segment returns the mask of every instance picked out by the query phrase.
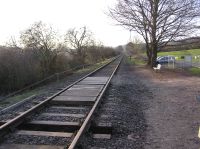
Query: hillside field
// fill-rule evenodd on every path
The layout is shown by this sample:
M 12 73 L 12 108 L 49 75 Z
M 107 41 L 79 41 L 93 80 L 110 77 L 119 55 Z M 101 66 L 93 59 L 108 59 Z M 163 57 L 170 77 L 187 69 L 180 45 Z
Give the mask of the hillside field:
M 178 57 L 178 59 L 182 56 L 190 55 L 194 57 L 195 56 L 199 56 L 200 54 L 200 49 L 190 49 L 192 50 L 187 50 L 177 51 L 163 52 L 159 52 L 158 55 L 159 56 L 171 55 L 172 56 Z

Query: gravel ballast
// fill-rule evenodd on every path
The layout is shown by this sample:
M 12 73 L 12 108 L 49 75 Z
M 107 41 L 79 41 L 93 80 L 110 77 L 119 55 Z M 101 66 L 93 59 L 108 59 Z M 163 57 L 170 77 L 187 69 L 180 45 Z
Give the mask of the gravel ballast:
M 64 78 L 58 81 L 56 81 L 40 87 L 37 89 L 39 93 L 29 99 L 31 100 L 29 100 L 12 108 L 9 109 L 11 110 L 4 111 L 0 111 L 0 114 L 4 116 L 0 116 L 0 121 L 8 120 L 9 119 L 14 118 L 14 114 L 15 115 L 20 112 L 23 112 L 39 103 L 43 101 L 54 94 L 63 89 L 69 85 L 76 81 L 90 72 L 92 72 L 94 68 L 91 70 L 89 70 L 89 69 L 85 71 L 77 73 L 75 73 L 69 76 L 66 76 L 66 78 Z M 114 64 L 118 62 L 118 60 L 115 60 L 115 61 L 110 64 L 112 65 L 109 65 L 99 71 L 92 76 L 101 76 L 110 75 L 112 72 L 114 68 Z M 9 113 L 13 113 L 13 116 L 11 114 Z
M 110 149 L 116 148 L 131 149 L 133 148 L 142 149 L 144 145 L 146 137 L 146 131 L 147 127 L 143 111 L 149 106 L 144 101 L 152 99 L 152 93 L 138 80 L 136 76 L 132 75 L 132 71 L 129 64 L 124 60 L 117 73 L 112 80 L 111 84 L 103 100 L 103 104 L 98 112 L 99 117 L 97 119 L 101 122 L 108 122 L 112 123 L 113 128 L 113 132 L 112 136 L 110 140 L 104 139 L 93 139 L 90 133 L 86 134 L 82 139 L 80 145 L 83 148 L 87 148 L 94 147 Z M 108 118 L 101 118 L 100 115 L 108 115 Z
M 37 145 L 37 144 L 40 145 L 40 144 L 47 145 L 63 145 L 63 146 L 67 145 L 68 142 L 70 142 L 70 138 L 62 137 L 57 137 L 41 136 L 32 136 L 24 135 L 20 135 L 14 134 L 16 135 L 9 135 L 5 138 L 7 138 L 5 142 L 3 143 L 8 144 L 14 144 L 14 143 L 18 144 L 22 144 Z
M 34 120 L 45 121 L 51 121 L 70 122 L 82 122 L 83 118 L 79 118 L 67 116 L 51 116 L 51 113 L 58 114 L 81 114 L 86 115 L 86 113 L 88 113 L 91 106 L 82 106 L 72 109 L 74 108 L 68 108 L 63 106 L 65 105 L 60 105 L 60 107 L 55 105 L 48 104 L 48 107 L 46 107 L 35 114 L 28 118 L 27 117 L 27 121 L 30 120 L 30 121 Z M 14 133 L 10 133 L 12 134 L 9 134 L 4 137 L 6 141 L 3 143 L 8 143 L 27 144 L 46 144 L 63 145 L 67 142 L 66 139 L 68 138 L 60 137 L 51 137 L 37 136 L 21 135 Z M 97 73 L 94 75 L 95 77 L 99 75 L 102 76 L 104 72 L 105 75 L 104 76 L 110 75 L 114 68 L 113 65 L 107 65 L 105 69 L 100 71 L 100 74 Z M 21 105 L 19 109 L 15 108 L 17 110 L 13 110 L 13 113 L 22 112 L 23 110 L 27 110 L 35 104 L 35 102 L 30 102 L 32 103 L 29 103 Z M 48 113 L 48 115 L 40 115 L 44 112 L 44 113 Z M 52 89 L 48 92 L 51 94 L 52 94 Z M 6 114 L 3 116 L 6 117 Z M 37 100 L 38 99 L 34 100 L 37 101 Z

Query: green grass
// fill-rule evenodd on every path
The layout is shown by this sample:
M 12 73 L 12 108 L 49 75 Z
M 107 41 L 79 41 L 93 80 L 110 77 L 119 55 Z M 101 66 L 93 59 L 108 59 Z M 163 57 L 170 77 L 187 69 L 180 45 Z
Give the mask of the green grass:
M 82 73 L 86 72 L 97 69 L 99 67 L 109 62 L 111 59 L 105 59 L 105 60 L 90 66 L 86 68 L 78 69 L 80 70 L 75 71 L 75 73 Z
M 30 90 L 18 95 L 12 96 L 14 97 L 7 98 L 7 99 L 0 102 L 0 106 L 2 107 L 6 107 L 13 104 L 18 102 L 33 95 L 38 94 L 41 92 L 42 92 L 42 90 L 36 89 L 32 90 Z
M 188 71 L 192 74 L 195 75 L 200 76 L 200 68 L 192 67 L 194 68 L 190 68 Z
M 181 56 L 191 55 L 193 57 L 199 55 L 200 55 L 200 49 L 193 49 L 189 50 L 185 50 L 179 51 L 163 52 L 159 52 L 158 55 L 159 56 L 163 56 L 168 55 L 178 57 L 177 59 L 181 59 Z
M 146 65 L 146 63 L 142 58 L 134 57 L 132 56 L 131 60 L 130 57 L 127 57 L 127 61 L 129 64 L 133 64 L 138 66 L 142 66 Z

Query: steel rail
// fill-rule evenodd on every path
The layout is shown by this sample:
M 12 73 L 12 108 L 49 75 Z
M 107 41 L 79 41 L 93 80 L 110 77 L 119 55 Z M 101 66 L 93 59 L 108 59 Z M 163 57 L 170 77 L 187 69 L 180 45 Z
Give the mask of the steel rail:
M 93 115 L 95 112 L 102 98 L 102 96 L 103 96 L 111 81 L 111 79 L 112 79 L 120 64 L 123 58 L 122 56 L 119 62 L 111 75 L 108 80 L 105 86 L 101 92 L 92 108 L 86 118 L 78 131 L 75 136 L 73 140 L 68 148 L 69 149 L 74 149 L 78 143 L 78 142 L 83 134 L 88 128 L 93 117 Z
M 24 112 L 18 116 L 9 121 L 4 124 L 0 126 L 0 142 L 3 137 L 9 130 L 14 130 L 12 129 L 18 126 L 22 123 L 23 123 L 26 117 L 31 116 L 34 112 L 38 110 L 44 106 L 57 96 L 71 87 L 84 79 L 89 76 L 104 68 L 105 67 L 120 57 L 121 56 L 116 56 L 118 57 L 113 58 L 111 61 L 100 67 L 91 72 L 78 80 L 71 84 L 66 87 L 60 91 L 56 93 L 50 97 L 33 107 L 28 110 Z

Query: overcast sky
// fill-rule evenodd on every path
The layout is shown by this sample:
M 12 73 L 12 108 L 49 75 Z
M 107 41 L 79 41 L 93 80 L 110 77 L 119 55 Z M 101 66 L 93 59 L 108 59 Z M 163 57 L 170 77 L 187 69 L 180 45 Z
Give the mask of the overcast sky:
M 0 44 L 4 44 L 12 36 L 18 37 L 20 32 L 26 29 L 32 24 L 37 21 L 41 21 L 48 24 L 52 25 L 54 29 L 58 31 L 60 34 L 64 34 L 69 28 L 87 26 L 94 34 L 96 39 L 97 39 L 104 43 L 104 45 L 111 46 L 115 46 L 127 43 L 129 41 L 130 33 L 122 27 L 116 26 L 114 21 L 104 13 L 108 11 L 108 7 L 113 7 L 117 0 L 0 0 L 1 9 L 0 10 L 0 16 L 1 20 L 0 27 Z

